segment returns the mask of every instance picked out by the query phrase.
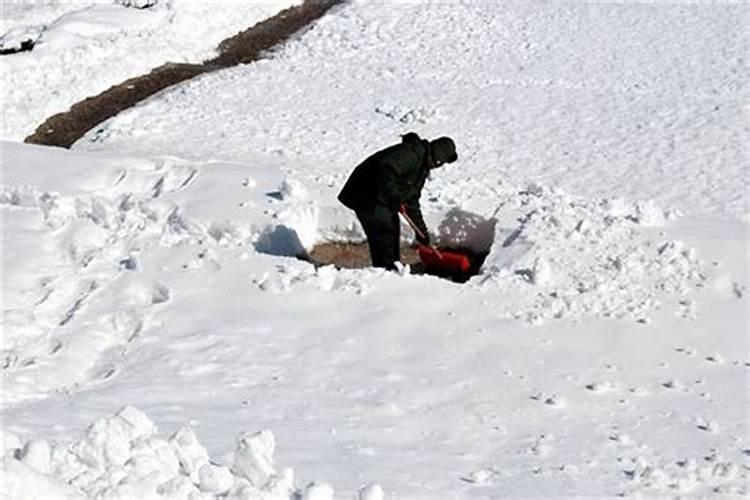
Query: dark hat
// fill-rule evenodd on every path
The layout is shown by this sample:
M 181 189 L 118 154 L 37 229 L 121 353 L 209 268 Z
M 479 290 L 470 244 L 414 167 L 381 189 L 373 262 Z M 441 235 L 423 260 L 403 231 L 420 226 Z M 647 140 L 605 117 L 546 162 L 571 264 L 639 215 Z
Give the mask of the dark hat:
M 436 164 L 451 163 L 457 160 L 456 147 L 454 141 L 448 137 L 441 137 L 430 142 L 433 160 Z

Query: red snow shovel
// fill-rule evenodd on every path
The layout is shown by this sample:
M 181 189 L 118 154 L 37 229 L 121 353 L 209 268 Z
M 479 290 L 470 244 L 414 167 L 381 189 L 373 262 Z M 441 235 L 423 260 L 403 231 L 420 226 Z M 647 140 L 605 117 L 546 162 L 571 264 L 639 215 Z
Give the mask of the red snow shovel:
M 447 274 L 462 273 L 468 272 L 470 268 L 470 262 L 467 256 L 460 253 L 444 250 L 440 251 L 432 246 L 417 244 L 417 251 L 420 259 L 427 268 L 431 268 Z M 399 212 L 418 236 L 422 239 L 426 239 L 422 231 L 416 225 L 407 214 L 405 208 L 402 206 Z

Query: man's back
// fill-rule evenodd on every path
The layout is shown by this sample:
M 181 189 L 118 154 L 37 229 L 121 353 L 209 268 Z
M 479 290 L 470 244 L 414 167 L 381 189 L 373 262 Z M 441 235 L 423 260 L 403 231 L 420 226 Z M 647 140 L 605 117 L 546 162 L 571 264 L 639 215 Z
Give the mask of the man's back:
M 419 148 L 425 149 L 419 144 L 407 144 L 401 143 L 389 147 L 373 154 L 356 167 L 345 184 L 338 198 L 344 205 L 353 210 L 371 212 L 378 201 L 384 180 L 388 175 L 395 175 L 399 177 L 408 176 L 419 168 L 423 160 L 424 153 L 420 154 Z M 393 169 L 390 173 L 385 172 L 386 169 Z

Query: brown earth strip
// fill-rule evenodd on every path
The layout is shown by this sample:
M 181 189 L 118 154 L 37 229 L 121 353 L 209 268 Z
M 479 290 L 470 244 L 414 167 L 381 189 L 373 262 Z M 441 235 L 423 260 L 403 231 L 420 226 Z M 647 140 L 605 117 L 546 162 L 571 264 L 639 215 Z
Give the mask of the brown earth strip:
M 331 8 L 346 0 L 305 0 L 301 5 L 289 8 L 220 43 L 217 57 L 199 64 L 185 64 L 167 63 L 153 70 L 149 74 L 127 80 L 94 97 L 90 97 L 72 106 L 68 111 L 51 116 L 23 142 L 69 148 L 88 131 L 110 118 L 168 87 L 206 73 L 240 64 L 247 64 L 262 58 L 264 52 L 281 44 L 322 16 Z
M 308 254 L 298 257 L 317 266 L 333 265 L 337 268 L 359 269 L 371 266 L 368 245 L 364 243 L 340 242 L 324 242 L 316 245 Z M 478 274 L 487 255 L 486 253 L 479 254 L 465 249 L 451 249 L 451 251 L 461 253 L 470 259 L 471 267 L 466 273 L 458 272 L 446 272 L 442 270 L 425 267 L 420 261 L 415 247 L 402 245 L 400 251 L 400 262 L 410 265 L 411 274 L 429 274 L 450 280 L 459 283 L 464 283 L 474 276 Z

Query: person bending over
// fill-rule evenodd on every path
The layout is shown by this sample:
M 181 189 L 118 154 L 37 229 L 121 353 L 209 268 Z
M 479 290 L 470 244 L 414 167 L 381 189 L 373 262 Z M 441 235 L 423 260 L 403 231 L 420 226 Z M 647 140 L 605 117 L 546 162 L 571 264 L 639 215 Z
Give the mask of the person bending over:
M 431 170 L 457 160 L 455 143 L 450 137 L 443 137 L 430 141 L 422 139 L 415 133 L 411 132 L 403 136 L 401 142 L 372 154 L 354 169 L 338 196 L 339 201 L 355 213 L 365 232 L 373 266 L 396 271 L 395 262 L 400 260 L 400 225 L 398 213 L 402 209 L 419 229 L 422 235 L 417 234 L 418 243 L 430 245 L 429 235 L 423 219 L 419 202 L 422 190 Z

